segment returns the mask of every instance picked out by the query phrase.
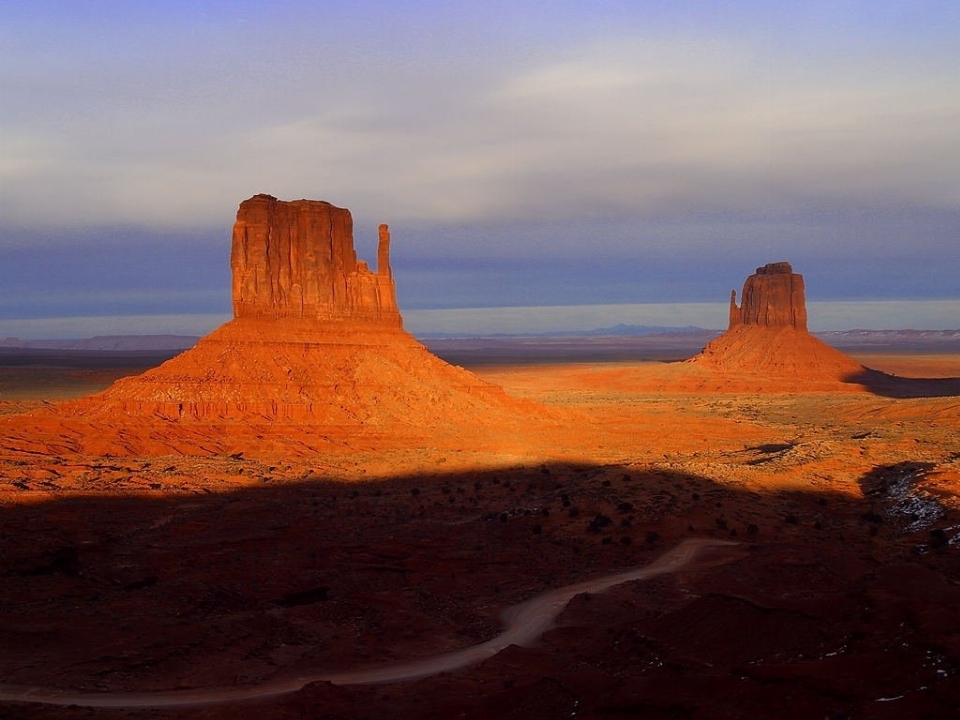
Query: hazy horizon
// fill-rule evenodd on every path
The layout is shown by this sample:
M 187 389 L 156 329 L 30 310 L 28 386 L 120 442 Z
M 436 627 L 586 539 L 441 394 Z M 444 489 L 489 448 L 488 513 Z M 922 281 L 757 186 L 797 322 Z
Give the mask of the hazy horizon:
M 501 307 L 721 304 L 756 266 L 786 259 L 806 280 L 808 301 L 829 302 L 959 301 L 960 253 L 960 4 L 949 2 L 858 1 L 787 4 L 742 0 L 715 5 L 689 2 L 411 3 L 278 1 L 269 8 L 246 0 L 151 3 L 0 0 L 0 321 L 8 324 L 119 316 L 216 315 L 230 313 L 229 234 L 239 202 L 262 191 L 283 199 L 318 198 L 352 210 L 359 257 L 374 259 L 378 223 L 390 223 L 399 302 L 404 312 Z M 890 323 L 881 305 L 873 305 L 868 328 Z
M 580 332 L 614 327 L 618 325 L 660 327 L 697 327 L 708 330 L 726 330 L 729 303 L 706 303 L 644 304 L 640 303 L 572 306 L 508 307 L 402 310 L 405 328 L 413 335 L 424 337 L 441 334 L 474 335 Z M 22 341 L 78 339 L 110 335 L 204 335 L 233 318 L 230 314 L 204 314 L 76 317 L 0 320 L 0 340 L 15 338 Z M 856 330 L 960 330 L 960 301 L 861 301 L 857 302 L 808 302 L 809 327 L 812 332 Z

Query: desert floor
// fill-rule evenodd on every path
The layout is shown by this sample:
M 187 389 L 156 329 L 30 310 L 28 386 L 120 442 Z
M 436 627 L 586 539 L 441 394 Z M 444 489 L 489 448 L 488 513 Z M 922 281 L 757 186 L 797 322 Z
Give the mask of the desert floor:
M 0 702 L 4 718 L 824 718 L 948 718 L 960 704 L 960 356 L 949 353 L 857 355 L 858 361 L 901 378 L 846 386 L 693 378 L 674 362 L 607 362 L 472 366 L 479 375 L 558 412 L 551 424 L 505 446 L 490 438 L 463 448 L 394 445 L 313 456 L 105 457 L 0 451 L 0 688 L 28 686 L 95 692 L 247 687 L 310 674 L 339 672 L 427 657 L 480 643 L 498 635 L 502 610 L 549 590 L 651 563 L 687 538 L 711 538 L 739 543 L 680 571 L 576 596 L 537 643 L 510 647 L 479 664 L 419 680 L 349 687 L 316 682 L 293 694 L 236 703 L 178 708 L 106 709 Z M 0 413 L 8 417 L 98 389 L 138 367 L 0 366 Z

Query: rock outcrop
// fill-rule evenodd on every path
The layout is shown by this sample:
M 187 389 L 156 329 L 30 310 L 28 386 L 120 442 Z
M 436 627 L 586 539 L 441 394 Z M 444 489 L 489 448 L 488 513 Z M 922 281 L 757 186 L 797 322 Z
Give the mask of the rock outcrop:
M 764 327 L 790 327 L 800 330 L 807 330 L 807 317 L 805 305 L 804 283 L 802 275 L 793 272 L 791 265 L 787 262 L 775 262 L 757 268 L 755 273 L 747 278 L 743 287 L 740 307 L 736 303 L 736 290 L 732 291 L 730 307 L 730 328 L 740 325 L 754 325 Z
M 365 262 L 357 259 L 353 241 L 353 221 L 349 211 L 321 201 L 303 200 L 286 202 L 262 193 L 240 204 L 233 230 L 231 265 L 233 277 L 233 305 L 235 317 L 289 318 L 375 322 L 398 327 L 403 323 L 396 304 L 395 287 L 389 263 L 389 229 L 381 224 L 377 272 L 371 271 Z
M 740 307 L 736 302 L 736 290 L 731 293 L 728 331 L 706 346 L 702 352 L 687 362 L 731 377 L 788 379 L 792 381 L 837 383 L 848 382 L 866 370 L 853 359 L 812 336 L 808 331 L 803 276 L 794 272 L 788 262 L 775 262 L 760 267 L 744 282 Z
M 468 448 L 465 438 L 502 438 L 515 423 L 529 425 L 531 404 L 509 397 L 502 389 L 438 358 L 403 330 L 389 261 L 390 235 L 387 225 L 380 225 L 376 273 L 355 256 L 350 212 L 325 202 L 302 200 L 286 203 L 268 195 L 258 195 L 240 204 L 233 232 L 232 255 L 234 319 L 198 341 L 196 346 L 139 376 L 124 378 L 98 394 L 17 419 L 17 427 L 8 433 L 8 446 L 28 452 L 73 452 L 130 455 L 260 453 L 279 450 L 285 453 L 340 452 L 417 444 L 420 437 Z

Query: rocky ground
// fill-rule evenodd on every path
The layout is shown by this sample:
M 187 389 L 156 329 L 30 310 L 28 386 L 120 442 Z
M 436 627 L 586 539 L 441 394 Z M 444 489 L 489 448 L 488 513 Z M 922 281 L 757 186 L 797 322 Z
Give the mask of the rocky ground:
M 576 598 L 535 647 L 512 647 L 477 666 L 414 682 L 340 688 L 319 682 L 288 696 L 236 704 L 174 709 L 112 710 L 6 703 L 0 713 L 10 718 L 454 718 L 947 718 L 960 703 L 960 613 L 960 357 L 882 357 L 860 362 L 918 381 L 813 385 L 708 379 L 670 363 L 622 363 L 477 368 L 483 378 L 549 408 L 550 423 L 513 432 L 509 447 L 494 433 L 467 446 L 394 443 L 386 450 L 354 445 L 319 455 L 271 454 L 271 449 L 232 455 L 136 457 L 3 450 L 0 458 L 0 683 L 108 691 L 254 685 L 274 678 L 424 657 L 486 640 L 498 632 L 501 610 L 543 591 L 651 561 L 685 537 L 715 537 L 739 541 L 738 558 Z M 2 412 L 14 417 L 43 400 L 24 396 L 4 402 Z

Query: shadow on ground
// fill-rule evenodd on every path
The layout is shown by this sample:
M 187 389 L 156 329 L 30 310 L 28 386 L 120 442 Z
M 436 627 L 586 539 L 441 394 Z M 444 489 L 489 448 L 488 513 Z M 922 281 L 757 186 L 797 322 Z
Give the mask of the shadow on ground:
M 844 382 L 863 386 L 870 392 L 880 396 L 898 399 L 932 398 L 943 397 L 960 397 L 960 377 L 934 378 L 904 378 L 888 374 L 872 369 L 866 368 L 863 372 L 845 377 Z
M 791 492 L 745 493 L 694 475 L 637 467 L 560 464 L 343 482 L 316 477 L 285 485 L 254 477 L 255 486 L 223 493 L 85 495 L 0 508 L 0 683 L 70 687 L 96 691 L 244 685 L 305 672 L 388 663 L 475 644 L 498 633 L 500 609 L 547 590 L 648 562 L 687 536 L 711 536 L 742 541 L 743 557 L 733 564 L 697 569 L 576 598 L 536 648 L 511 648 L 478 666 L 414 682 L 365 687 L 310 686 L 293 695 L 232 705 L 166 710 L 89 710 L 10 703 L 0 709 L 8 718 L 362 718 L 583 718 L 874 717 L 947 717 L 960 699 L 960 597 L 956 518 L 945 512 L 926 526 L 909 532 L 889 514 L 889 487 L 903 476 L 915 479 L 930 468 L 916 464 L 879 467 L 862 479 L 865 500 L 839 493 Z

